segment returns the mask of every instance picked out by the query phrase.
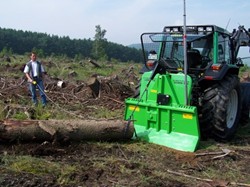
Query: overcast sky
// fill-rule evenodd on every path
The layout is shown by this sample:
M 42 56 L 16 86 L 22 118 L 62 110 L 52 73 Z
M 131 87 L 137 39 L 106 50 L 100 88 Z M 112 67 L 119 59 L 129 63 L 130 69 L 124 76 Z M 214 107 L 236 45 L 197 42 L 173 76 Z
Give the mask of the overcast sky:
M 139 42 L 140 34 L 146 32 L 162 31 L 164 25 L 183 25 L 183 0 L 1 0 L 0 23 L 0 28 L 9 28 L 19 30 L 23 30 L 39 32 L 61 36 L 68 36 L 73 39 L 93 38 L 95 34 L 95 26 L 100 25 L 102 29 L 106 30 L 106 37 L 109 41 L 125 45 L 127 45 Z M 250 0 L 186 0 L 187 24 L 214 24 L 223 27 L 228 26 L 229 31 L 241 24 L 248 28 L 250 27 Z

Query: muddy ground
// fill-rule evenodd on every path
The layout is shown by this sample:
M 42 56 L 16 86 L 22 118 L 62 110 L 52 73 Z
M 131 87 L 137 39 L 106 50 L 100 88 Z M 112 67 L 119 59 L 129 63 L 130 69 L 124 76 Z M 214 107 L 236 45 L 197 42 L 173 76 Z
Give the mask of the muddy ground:
M 224 144 L 213 142 L 208 143 L 202 142 L 205 147 L 201 147 L 194 153 L 186 153 L 173 150 L 160 146 L 143 142 L 134 141 L 124 142 L 93 142 L 71 143 L 67 145 L 54 145 L 50 143 L 36 144 L 32 143 L 26 144 L 0 145 L 1 155 L 1 163 L 0 167 L 1 173 L 0 182 L 0 186 L 250 186 L 250 170 L 249 166 L 250 158 L 250 138 L 243 137 L 239 137 L 232 142 Z M 24 161 L 19 160 L 24 159 Z
M 97 186 L 171 186 L 179 187 L 190 186 L 210 187 L 219 186 L 250 186 L 250 124 L 240 128 L 236 136 L 232 141 L 223 143 L 212 140 L 201 141 L 198 150 L 194 153 L 188 153 L 174 150 L 161 146 L 137 140 L 132 140 L 124 142 L 72 142 L 62 143 L 58 142 L 22 143 L 15 142 L 6 144 L 0 143 L 0 186 L 21 186 L 25 187 L 32 186 Z M 110 111 L 117 111 L 118 115 L 113 118 L 120 118 L 124 107 L 124 98 L 133 94 L 133 89 L 129 85 L 119 84 L 121 87 L 114 86 L 111 82 L 103 83 L 100 94 L 96 98 L 85 82 L 72 83 L 68 82 L 66 87 L 62 88 L 57 88 L 57 80 L 47 76 L 46 90 L 48 95 L 52 101 L 79 116 L 90 119 L 95 117 L 98 108 L 106 108 Z M 5 104 L 3 112 L 6 117 L 10 118 L 22 112 L 27 114 L 32 120 L 35 108 L 30 107 L 29 98 L 26 85 L 22 78 L 19 77 L 12 79 L 5 77 L 1 77 L 0 88 L 1 86 L 1 99 Z M 55 103 L 51 102 L 45 111 L 55 110 Z M 121 92 L 117 91 L 117 87 L 122 88 Z M 136 77 L 131 77 L 131 81 L 135 81 Z M 119 77 L 113 79 L 117 83 Z M 71 108 L 67 108 L 70 103 Z

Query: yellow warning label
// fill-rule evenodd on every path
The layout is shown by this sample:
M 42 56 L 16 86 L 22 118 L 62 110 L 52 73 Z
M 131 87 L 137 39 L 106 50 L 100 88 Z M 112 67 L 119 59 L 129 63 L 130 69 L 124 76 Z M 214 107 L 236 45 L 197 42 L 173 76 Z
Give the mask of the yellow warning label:
M 153 93 L 157 93 L 157 90 L 151 89 L 153 90 L 149 90 Z
M 136 111 L 140 111 L 140 108 L 137 106 L 129 106 L 129 110 Z
M 191 114 L 184 113 L 183 116 L 184 119 L 193 119 L 193 115 Z

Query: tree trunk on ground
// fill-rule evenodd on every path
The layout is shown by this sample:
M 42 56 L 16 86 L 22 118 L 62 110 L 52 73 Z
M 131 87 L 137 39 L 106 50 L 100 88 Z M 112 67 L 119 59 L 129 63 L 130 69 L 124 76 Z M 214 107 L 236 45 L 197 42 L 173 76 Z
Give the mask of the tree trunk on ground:
M 101 68 L 101 66 L 92 60 L 89 60 L 89 62 L 97 68 Z
M 88 140 L 107 141 L 127 140 L 132 138 L 134 131 L 134 127 L 131 121 L 129 125 L 126 121 L 116 120 L 58 120 L 24 120 L 20 121 L 14 120 L 7 120 L 3 121 L 0 121 L 0 142 L 26 142 L 35 141 L 39 142 L 46 141 L 55 141 L 59 142 L 76 141 Z

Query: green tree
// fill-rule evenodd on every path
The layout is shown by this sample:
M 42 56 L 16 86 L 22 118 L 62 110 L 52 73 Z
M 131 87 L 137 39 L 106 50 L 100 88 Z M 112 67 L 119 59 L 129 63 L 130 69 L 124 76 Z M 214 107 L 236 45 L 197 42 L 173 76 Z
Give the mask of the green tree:
M 12 48 L 9 48 L 9 49 L 6 47 L 4 47 L 0 53 L 0 57 L 9 56 L 13 54 L 13 52 Z
M 87 58 L 91 57 L 103 61 L 108 60 L 115 59 L 122 62 L 133 61 L 138 62 L 142 62 L 142 56 L 140 50 L 119 44 L 107 41 L 106 37 L 105 39 L 106 30 L 102 29 L 100 25 L 96 25 L 96 33 L 94 39 L 71 39 L 67 36 L 60 37 L 56 35 L 49 35 L 45 33 L 42 33 L 9 29 L 5 29 L 0 27 L 0 58 L 4 57 L 4 55 L 21 54 L 29 53 L 33 50 L 38 50 L 39 57 L 43 58 L 43 57 L 52 55 L 61 56 L 65 56 L 73 58 L 77 55 L 83 56 L 80 58 Z
M 92 54 L 94 58 L 99 59 L 106 59 L 108 58 L 106 53 L 105 50 L 105 44 L 107 43 L 107 39 L 105 37 L 106 32 L 105 28 L 103 31 L 100 25 L 95 26 L 96 30 L 95 28 L 96 33 L 94 37 L 93 47 L 92 50 Z

